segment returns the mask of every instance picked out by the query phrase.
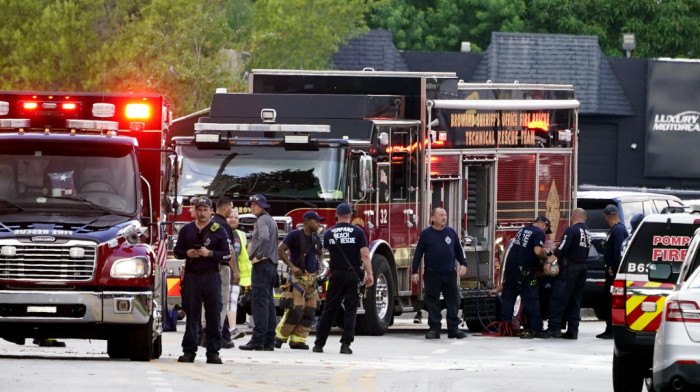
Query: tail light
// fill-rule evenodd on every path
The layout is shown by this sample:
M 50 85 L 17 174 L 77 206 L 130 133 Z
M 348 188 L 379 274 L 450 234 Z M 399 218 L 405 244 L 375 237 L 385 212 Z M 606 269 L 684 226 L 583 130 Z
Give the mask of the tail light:
M 611 305 L 612 309 L 625 309 L 625 280 L 615 280 L 611 289 Z
M 150 109 L 149 105 L 145 104 L 127 104 L 126 107 L 126 117 L 130 119 L 145 119 L 149 118 L 150 114 Z
M 672 301 L 668 301 L 666 305 L 666 311 L 665 320 L 673 322 L 700 322 L 700 309 L 696 303 L 692 301 L 678 301 L 674 300 Z

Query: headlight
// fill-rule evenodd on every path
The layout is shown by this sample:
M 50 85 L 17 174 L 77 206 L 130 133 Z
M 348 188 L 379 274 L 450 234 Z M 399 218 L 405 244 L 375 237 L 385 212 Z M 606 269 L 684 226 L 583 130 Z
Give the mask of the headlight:
M 146 278 L 150 273 L 150 264 L 147 258 L 143 257 L 134 257 L 132 258 L 120 259 L 114 262 L 110 271 L 110 275 L 115 278 Z

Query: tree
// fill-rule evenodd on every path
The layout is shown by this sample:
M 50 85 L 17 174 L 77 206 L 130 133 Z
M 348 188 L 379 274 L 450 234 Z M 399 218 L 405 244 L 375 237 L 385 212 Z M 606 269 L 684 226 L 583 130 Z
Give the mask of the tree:
M 272 68 L 317 69 L 328 68 L 330 56 L 338 50 L 338 46 L 366 30 L 365 13 L 372 0 L 287 0 L 283 1 L 271 0 L 259 0 L 254 2 L 254 22 L 250 48 L 251 57 L 250 63 L 253 68 Z
M 700 30 L 700 2 L 696 0 L 631 0 L 622 2 L 613 0 L 572 1 L 568 0 L 438 0 L 427 1 L 409 0 L 395 0 L 377 3 L 368 13 L 368 25 L 372 28 L 386 28 L 391 30 L 398 48 L 406 50 L 458 51 L 460 41 L 471 41 L 473 51 L 481 51 L 489 45 L 491 31 L 597 35 L 604 54 L 611 56 L 622 56 L 624 52 L 621 47 L 621 33 L 635 33 L 638 43 L 633 55 L 640 57 L 700 57 L 700 43 L 696 38 Z

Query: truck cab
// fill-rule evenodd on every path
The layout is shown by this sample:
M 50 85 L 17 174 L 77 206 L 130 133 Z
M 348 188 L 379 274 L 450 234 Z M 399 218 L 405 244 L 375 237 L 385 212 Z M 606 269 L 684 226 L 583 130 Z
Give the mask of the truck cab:
M 163 268 L 156 253 L 163 214 L 160 210 L 160 190 L 167 181 L 161 168 L 166 156 L 161 148 L 169 117 L 167 102 L 157 95 L 136 96 L 121 94 L 2 92 L 0 100 L 0 337 L 21 344 L 28 338 L 75 338 L 107 340 L 107 352 L 110 357 L 146 361 L 161 356 L 162 313 L 164 309 Z M 129 105 L 137 105 L 142 112 L 135 114 Z

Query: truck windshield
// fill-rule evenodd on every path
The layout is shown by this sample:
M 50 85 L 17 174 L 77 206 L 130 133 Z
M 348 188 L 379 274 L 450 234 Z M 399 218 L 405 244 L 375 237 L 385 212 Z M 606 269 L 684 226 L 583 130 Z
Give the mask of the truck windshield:
M 180 196 L 206 195 L 217 197 L 224 195 L 237 196 L 241 195 L 264 194 L 268 197 L 286 197 L 309 200 L 342 200 L 346 183 L 345 169 L 346 165 L 345 155 L 341 148 L 321 148 L 316 151 L 287 150 L 278 146 L 234 146 L 229 150 L 201 150 L 193 145 L 178 146 L 178 152 L 183 158 Z
M 86 211 L 102 213 L 135 214 L 137 205 L 135 188 L 136 180 L 133 148 L 127 145 L 105 146 L 98 143 L 74 144 L 47 142 L 41 144 L 20 142 L 0 146 L 0 200 L 4 200 L 6 205 L 13 205 L 27 211 L 35 210 L 48 211 Z

